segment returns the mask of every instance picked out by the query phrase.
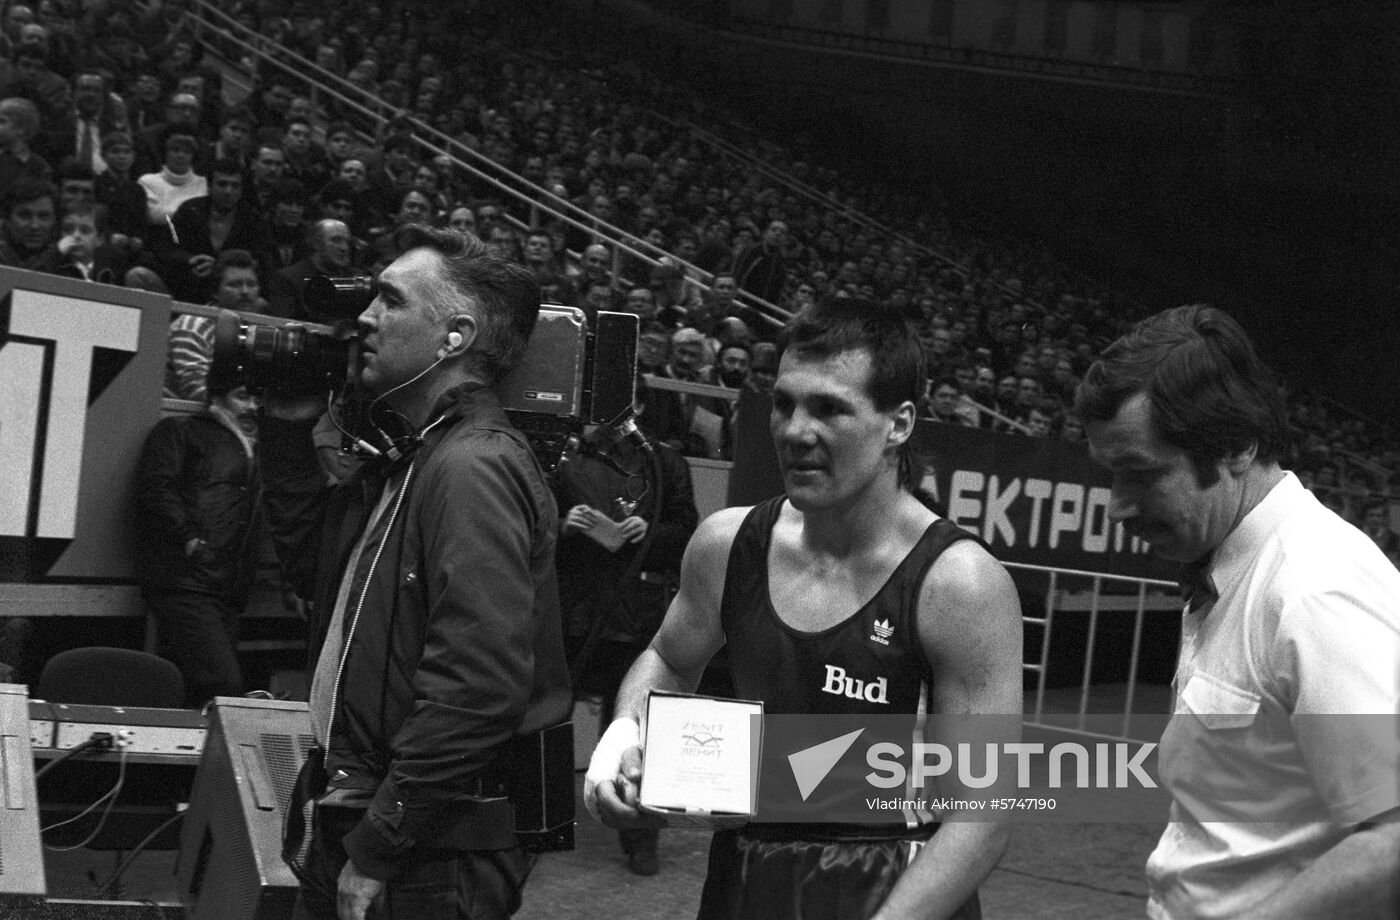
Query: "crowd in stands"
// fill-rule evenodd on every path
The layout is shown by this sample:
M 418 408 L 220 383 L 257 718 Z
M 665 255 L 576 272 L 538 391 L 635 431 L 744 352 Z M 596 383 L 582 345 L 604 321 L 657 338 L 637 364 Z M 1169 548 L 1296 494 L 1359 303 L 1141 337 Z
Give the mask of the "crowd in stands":
M 1071 409 L 1076 384 L 1097 354 L 1141 309 L 1056 264 L 1044 250 L 968 236 L 940 203 L 901 196 L 895 183 L 856 185 L 803 159 L 776 139 L 735 138 L 768 166 L 760 171 L 653 110 L 704 120 L 711 106 L 660 74 L 640 72 L 624 50 L 644 38 L 593 12 L 530 0 L 510 3 L 346 2 L 331 6 L 281 0 L 236 0 L 219 7 L 264 40 L 314 61 L 321 81 L 375 97 L 398 113 L 383 124 L 251 54 L 216 64 L 178 1 L 5 4 L 0 42 L 0 264 L 171 293 L 177 300 L 322 321 L 303 296 L 308 278 L 376 271 L 395 257 L 395 229 L 428 222 L 470 232 L 534 270 L 547 299 L 585 311 L 625 310 L 642 317 L 639 365 L 649 375 L 737 390 L 772 385 L 778 316 L 828 296 L 895 303 L 921 328 L 931 372 L 925 414 L 936 421 L 1074 442 L 1084 431 Z M 1386 500 L 1400 499 L 1400 455 L 1392 433 L 1318 399 L 1299 397 L 1292 410 L 1299 435 L 1293 466 L 1323 498 L 1359 524 L 1391 512 Z M 694 455 L 724 457 L 731 444 L 732 401 L 704 390 L 649 388 L 643 426 Z M 175 319 L 167 395 L 199 399 L 213 323 L 188 315 Z M 463 161 L 479 154 L 540 188 L 534 202 L 504 194 L 452 160 L 420 148 L 428 127 L 454 140 Z M 653 264 L 550 214 L 556 197 L 673 255 Z M 816 197 L 770 177 L 779 171 L 823 192 Z M 230 67 L 250 88 L 245 94 L 223 84 Z M 730 132 L 723 117 L 710 117 L 705 130 Z M 741 291 L 777 307 L 765 315 Z

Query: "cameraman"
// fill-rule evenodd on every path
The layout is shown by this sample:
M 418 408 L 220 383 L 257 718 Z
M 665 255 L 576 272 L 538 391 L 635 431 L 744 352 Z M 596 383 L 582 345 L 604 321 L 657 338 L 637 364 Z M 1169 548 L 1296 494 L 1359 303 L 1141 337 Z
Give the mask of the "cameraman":
M 396 417 L 405 432 L 344 486 L 323 489 L 311 441 L 312 422 L 324 406 L 274 400 L 265 425 L 264 459 L 275 535 L 288 574 L 303 596 L 314 598 L 310 722 L 324 755 L 329 787 L 316 803 L 310 849 L 295 917 L 360 920 L 373 905 L 395 917 L 506 917 L 516 910 L 532 861 L 516 844 L 512 804 L 504 795 L 512 744 L 567 719 L 571 707 L 553 562 L 557 509 L 531 448 L 502 410 L 495 385 L 521 359 L 538 314 L 538 287 L 524 268 L 488 253 L 478 241 L 455 232 L 411 226 L 400 231 L 400 255 L 379 277 L 379 293 L 360 316 L 359 384 L 375 397 L 368 414 L 381 427 Z

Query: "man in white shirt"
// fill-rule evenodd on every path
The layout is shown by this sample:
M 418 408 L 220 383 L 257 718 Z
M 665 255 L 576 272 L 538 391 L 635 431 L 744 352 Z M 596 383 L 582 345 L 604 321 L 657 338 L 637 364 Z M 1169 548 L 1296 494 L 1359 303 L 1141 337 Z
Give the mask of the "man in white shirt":
M 1395 917 L 1400 906 L 1400 772 L 1396 726 L 1400 705 L 1400 576 L 1363 533 L 1320 505 L 1279 462 L 1289 442 L 1282 390 L 1234 319 L 1211 307 L 1191 306 L 1167 310 L 1143 322 L 1107 349 L 1087 374 L 1076 396 L 1094 459 L 1114 473 L 1110 517 L 1165 558 L 1181 562 L 1188 601 L 1174 686 L 1176 704 L 1160 748 L 1161 778 L 1173 797 L 1169 826 L 1148 862 L 1148 915 L 1156 920 Z

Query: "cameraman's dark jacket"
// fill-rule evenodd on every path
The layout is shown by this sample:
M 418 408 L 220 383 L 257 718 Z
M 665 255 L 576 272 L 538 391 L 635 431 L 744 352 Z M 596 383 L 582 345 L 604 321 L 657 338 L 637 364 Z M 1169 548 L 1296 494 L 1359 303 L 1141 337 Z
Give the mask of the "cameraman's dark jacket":
M 345 485 L 325 489 L 311 443 L 311 424 L 268 419 L 262 438 L 270 523 L 288 575 L 301 592 L 315 600 L 310 663 L 315 668 L 349 557 L 388 479 L 391 488 L 408 479 L 383 545 L 368 544 L 350 589 L 344 630 L 349 643 L 339 680 L 326 765 L 333 789 L 362 790 L 369 801 L 366 816 L 343 842 L 361 872 L 386 880 L 423 850 L 501 849 L 516 845 L 511 807 L 499 794 L 511 770 L 507 755 L 534 732 L 566 720 L 571 706 L 553 560 L 557 514 L 545 477 L 523 436 L 510 425 L 493 390 L 452 393 L 446 419 L 428 433 L 410 464 L 369 463 Z M 366 585 L 370 560 L 380 554 Z M 359 618 L 350 622 L 362 593 Z
M 207 411 L 194 416 L 166 418 L 158 422 L 147 437 L 137 469 L 136 494 L 138 511 L 136 547 L 137 571 L 144 588 L 157 591 L 192 591 L 245 598 L 251 585 L 255 559 L 251 544 L 259 502 L 260 481 L 256 467 L 237 435 Z M 206 541 L 206 547 L 192 558 L 186 556 L 185 546 L 194 537 Z

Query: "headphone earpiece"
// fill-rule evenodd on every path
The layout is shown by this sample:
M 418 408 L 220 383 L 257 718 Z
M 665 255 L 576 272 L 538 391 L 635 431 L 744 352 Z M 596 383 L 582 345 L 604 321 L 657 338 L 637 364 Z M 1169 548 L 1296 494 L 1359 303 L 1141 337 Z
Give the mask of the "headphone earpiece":
M 453 331 L 448 334 L 446 341 L 449 348 L 455 349 L 461 346 L 463 342 L 463 337 L 459 332 Z

